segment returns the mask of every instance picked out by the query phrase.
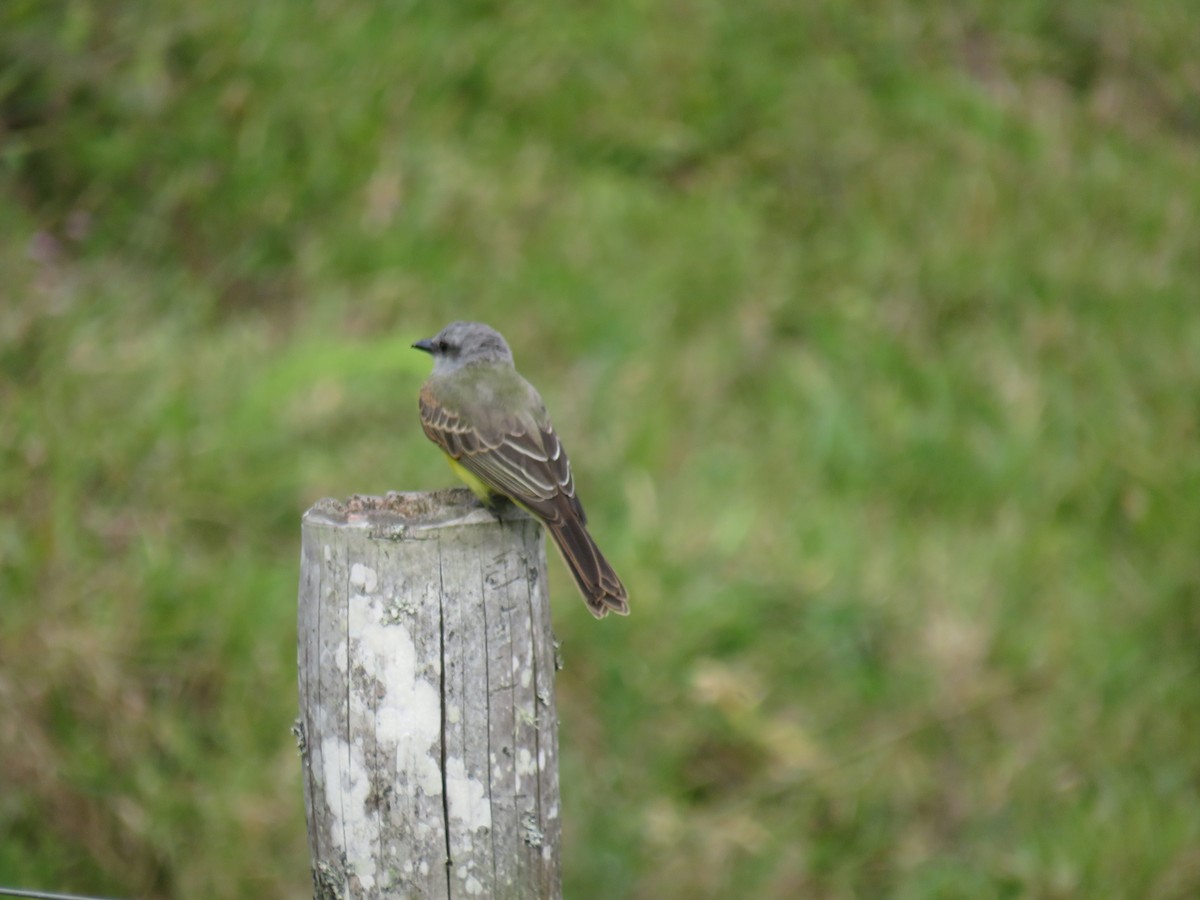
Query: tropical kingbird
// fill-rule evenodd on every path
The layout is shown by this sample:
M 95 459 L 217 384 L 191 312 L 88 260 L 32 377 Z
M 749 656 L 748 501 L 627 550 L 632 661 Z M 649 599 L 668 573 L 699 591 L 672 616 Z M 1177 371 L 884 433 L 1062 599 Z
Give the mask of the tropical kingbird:
M 627 591 L 586 529 L 586 515 L 576 494 L 568 457 L 553 428 L 543 401 L 535 388 L 516 371 L 511 351 L 501 335 L 486 324 L 454 321 L 434 336 L 411 345 L 434 356 L 434 371 L 421 388 L 419 404 L 422 425 L 426 435 L 444 451 L 454 471 L 487 506 L 492 507 L 503 497 L 526 509 L 545 526 L 559 550 L 592 614 L 600 619 L 610 612 L 628 615 Z

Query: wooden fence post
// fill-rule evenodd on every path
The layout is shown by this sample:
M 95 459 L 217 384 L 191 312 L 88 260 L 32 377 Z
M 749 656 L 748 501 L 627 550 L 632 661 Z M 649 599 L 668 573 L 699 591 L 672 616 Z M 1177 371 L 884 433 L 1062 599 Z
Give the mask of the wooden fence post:
M 556 898 L 561 896 L 560 826 L 553 646 L 542 533 L 535 521 L 515 507 L 498 520 L 463 490 L 320 501 L 303 517 L 298 629 L 300 715 L 296 731 L 302 754 L 307 821 L 316 900 L 363 898 Z

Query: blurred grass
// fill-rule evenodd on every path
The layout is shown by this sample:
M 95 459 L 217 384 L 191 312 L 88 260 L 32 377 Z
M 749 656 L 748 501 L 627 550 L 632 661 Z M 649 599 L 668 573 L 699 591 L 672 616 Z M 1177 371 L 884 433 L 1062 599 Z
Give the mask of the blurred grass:
M 405 347 L 453 318 L 480 318 L 502 328 L 566 437 L 597 536 L 632 590 L 633 617 L 596 626 L 555 568 L 556 625 L 568 664 L 559 679 L 569 897 L 1191 897 L 1200 892 L 1200 316 L 1200 68 L 1200 12 L 1185 4 L 891 3 L 608 4 L 131 4 L 14 0 L 0 14 L 0 884 L 163 898 L 303 897 L 309 878 L 293 738 L 297 517 L 317 497 L 444 485 L 446 470 L 418 429 L 414 396 L 428 364 Z

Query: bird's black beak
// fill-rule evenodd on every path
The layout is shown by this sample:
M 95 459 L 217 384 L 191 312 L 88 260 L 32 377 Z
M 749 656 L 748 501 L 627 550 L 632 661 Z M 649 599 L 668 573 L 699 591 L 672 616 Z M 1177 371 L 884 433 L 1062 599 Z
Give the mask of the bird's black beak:
M 433 354 L 434 350 L 434 345 L 432 339 L 423 339 L 417 341 L 411 345 L 414 348 L 428 353 Z

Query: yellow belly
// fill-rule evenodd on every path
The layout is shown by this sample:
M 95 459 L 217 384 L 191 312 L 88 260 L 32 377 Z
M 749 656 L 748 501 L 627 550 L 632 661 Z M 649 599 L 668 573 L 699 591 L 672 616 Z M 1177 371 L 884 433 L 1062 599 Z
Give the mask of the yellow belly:
M 454 472 L 484 504 L 490 506 L 494 505 L 495 492 L 473 473 L 452 457 L 446 455 L 447 461 Z

